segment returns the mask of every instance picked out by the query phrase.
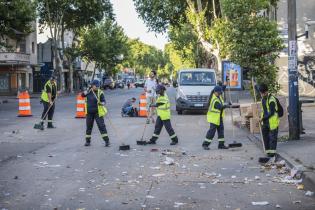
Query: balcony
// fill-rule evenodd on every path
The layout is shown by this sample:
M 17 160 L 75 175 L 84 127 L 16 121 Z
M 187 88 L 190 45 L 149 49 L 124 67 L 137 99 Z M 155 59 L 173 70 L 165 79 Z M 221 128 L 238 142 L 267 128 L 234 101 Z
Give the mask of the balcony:
M 29 64 L 30 62 L 30 55 L 28 54 L 23 53 L 9 52 L 0 52 L 0 63 L 15 64 Z

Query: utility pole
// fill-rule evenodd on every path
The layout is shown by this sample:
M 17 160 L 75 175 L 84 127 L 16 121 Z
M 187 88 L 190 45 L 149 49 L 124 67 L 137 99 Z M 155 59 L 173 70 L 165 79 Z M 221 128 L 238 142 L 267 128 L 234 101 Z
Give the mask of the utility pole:
M 288 47 L 288 69 L 289 85 L 288 83 L 289 91 L 289 140 L 296 140 L 300 139 L 299 112 L 299 96 L 298 79 L 297 56 L 297 36 L 296 13 L 296 0 L 288 0 L 288 36 L 289 40 Z

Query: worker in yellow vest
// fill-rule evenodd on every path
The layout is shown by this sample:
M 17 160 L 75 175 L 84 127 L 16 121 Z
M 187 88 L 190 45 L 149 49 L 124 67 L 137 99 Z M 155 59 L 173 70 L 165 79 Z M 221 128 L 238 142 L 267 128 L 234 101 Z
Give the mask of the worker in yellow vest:
M 207 114 L 207 120 L 210 124 L 210 128 L 207 133 L 204 141 L 202 145 L 202 147 L 206 150 L 210 150 L 209 146 L 211 143 L 215 135 L 216 131 L 218 132 L 218 140 L 219 142 L 218 149 L 228 149 L 228 147 L 223 143 L 225 143 L 224 134 L 224 128 L 223 119 L 225 114 L 224 111 L 225 108 L 230 107 L 230 102 L 229 105 L 225 105 L 224 102 L 222 95 L 223 90 L 221 86 L 215 86 L 211 95 L 210 96 L 210 103 L 209 108 Z
M 85 146 L 90 146 L 91 142 L 91 137 L 94 121 L 95 120 L 100 131 L 102 137 L 105 143 L 105 145 L 107 148 L 110 144 L 108 135 L 106 127 L 104 120 L 104 116 L 107 114 L 107 110 L 105 106 L 105 102 L 106 103 L 104 94 L 102 90 L 100 90 L 100 82 L 97 80 L 93 80 L 90 88 L 82 93 L 82 97 L 85 97 L 85 101 L 86 123 L 86 138 Z
M 278 111 L 279 109 L 276 97 L 268 93 L 268 86 L 265 84 L 261 84 L 259 87 L 259 91 L 261 95 L 262 99 L 261 108 L 261 116 L 260 121 L 262 124 L 262 131 L 265 149 L 266 152 L 268 157 L 274 157 L 276 153 L 277 144 L 279 121 Z
M 156 142 L 164 125 L 171 139 L 171 141 L 170 145 L 174 145 L 178 144 L 178 138 L 173 129 L 170 121 L 171 115 L 170 104 L 169 99 L 166 93 L 165 94 L 166 88 L 162 85 L 157 85 L 156 89 L 157 97 L 156 103 L 151 105 L 152 107 L 156 107 L 157 114 L 157 118 L 155 124 L 155 129 L 153 135 L 149 141 L 147 141 L 147 144 L 156 144 Z
M 55 107 L 55 101 L 57 97 L 57 87 L 56 78 L 53 76 L 51 76 L 49 80 L 46 82 L 42 91 L 41 98 L 41 102 L 43 103 L 44 109 L 42 113 L 41 122 L 42 127 L 44 125 L 44 121 L 48 115 L 48 123 L 47 128 L 55 128 L 53 125 L 53 118 Z

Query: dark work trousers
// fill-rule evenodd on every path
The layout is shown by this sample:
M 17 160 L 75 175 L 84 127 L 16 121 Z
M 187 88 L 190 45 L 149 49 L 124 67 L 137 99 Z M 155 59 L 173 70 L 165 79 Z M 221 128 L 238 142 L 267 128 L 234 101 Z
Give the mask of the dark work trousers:
M 219 144 L 224 144 L 224 127 L 223 120 L 221 117 L 220 121 L 220 125 L 217 125 L 210 123 L 210 127 L 206 135 L 205 143 L 208 145 L 211 143 L 215 135 L 215 134 L 217 130 Z
M 43 102 L 44 109 L 42 115 L 42 123 L 48 116 L 48 123 L 52 123 L 54 113 L 55 107 L 55 102 L 51 107 L 50 106 L 50 105 L 49 102 L 47 102 L 43 101 L 42 104 Z M 47 112 L 48 108 L 49 109 L 48 114 Z M 50 107 L 50 109 L 49 108 Z
M 172 140 L 177 140 L 177 137 L 175 133 L 173 128 L 172 127 L 170 119 L 166 120 L 160 120 L 162 119 L 158 116 L 155 124 L 155 128 L 154 133 L 151 139 L 151 141 L 156 141 L 158 139 L 164 124 L 164 126 L 167 131 L 169 135 Z
M 276 152 L 277 144 L 278 128 L 271 131 L 268 123 L 263 123 L 262 130 L 263 137 L 265 148 L 265 152 L 266 150 L 267 155 L 269 155 L 273 156 Z
M 109 140 L 108 136 L 107 131 L 104 120 L 104 117 L 100 117 L 99 118 L 98 113 L 87 113 L 86 118 L 86 141 L 89 142 L 91 141 L 91 135 L 94 123 L 94 119 L 96 122 L 102 137 L 104 141 L 108 141 Z

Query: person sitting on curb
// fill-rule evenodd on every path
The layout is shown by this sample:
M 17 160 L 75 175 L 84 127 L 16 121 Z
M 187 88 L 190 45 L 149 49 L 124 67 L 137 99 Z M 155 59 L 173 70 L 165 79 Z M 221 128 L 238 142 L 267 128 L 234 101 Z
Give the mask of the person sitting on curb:
M 138 111 L 135 105 L 136 100 L 137 99 L 133 97 L 133 98 L 127 100 L 124 104 L 122 108 L 122 113 L 121 111 L 122 117 L 137 117 L 138 115 Z

